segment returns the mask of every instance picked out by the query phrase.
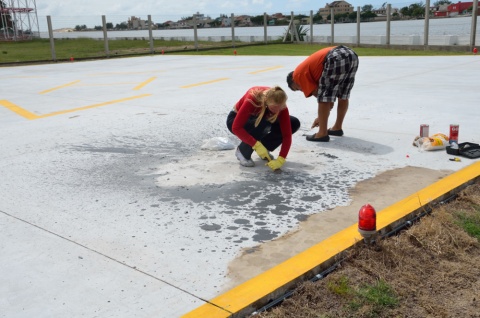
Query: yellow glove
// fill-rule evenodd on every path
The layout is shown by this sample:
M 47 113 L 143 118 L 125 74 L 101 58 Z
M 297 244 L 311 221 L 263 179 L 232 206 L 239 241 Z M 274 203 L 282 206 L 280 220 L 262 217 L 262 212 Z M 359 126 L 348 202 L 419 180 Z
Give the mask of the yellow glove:
M 269 161 L 266 165 L 268 165 L 271 169 L 275 171 L 276 170 L 281 168 L 285 162 L 285 158 L 281 157 L 283 156 L 278 156 L 278 158 L 274 160 Z
M 268 159 L 268 161 L 271 161 L 268 151 L 260 141 L 257 141 L 253 147 L 252 147 L 256 152 L 259 156 L 260 158 L 264 159 Z

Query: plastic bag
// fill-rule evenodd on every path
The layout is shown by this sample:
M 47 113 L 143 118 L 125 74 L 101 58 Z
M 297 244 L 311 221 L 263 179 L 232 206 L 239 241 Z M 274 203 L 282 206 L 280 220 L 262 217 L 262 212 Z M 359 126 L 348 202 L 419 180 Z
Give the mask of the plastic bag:
M 230 150 L 235 148 L 236 147 L 234 143 L 227 138 L 225 137 L 216 137 L 206 140 L 204 140 L 204 142 L 201 147 L 202 150 Z
M 412 144 L 417 147 L 421 150 L 424 151 L 441 150 L 446 148 L 449 144 L 449 139 L 446 135 L 441 133 L 437 133 L 429 137 L 423 137 L 417 136 Z

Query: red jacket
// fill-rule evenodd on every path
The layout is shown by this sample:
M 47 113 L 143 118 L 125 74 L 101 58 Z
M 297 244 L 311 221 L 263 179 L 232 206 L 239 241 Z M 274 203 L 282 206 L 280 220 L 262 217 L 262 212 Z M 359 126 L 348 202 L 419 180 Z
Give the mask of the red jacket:
M 253 147 L 257 140 L 246 131 L 244 127 L 251 115 L 252 116 L 258 116 L 260 112 L 260 108 L 251 103 L 249 100 L 255 101 L 255 98 L 251 90 L 266 90 L 271 87 L 257 86 L 249 89 L 246 93 L 235 105 L 235 107 L 237 114 L 233 123 L 232 128 L 233 133 L 242 141 Z M 279 155 L 286 158 L 292 143 L 292 130 L 289 112 L 287 107 L 278 113 L 277 121 L 280 126 L 282 137 L 282 142 Z M 264 115 L 264 119 L 268 119 L 272 114 L 267 108 Z
M 324 64 L 325 58 L 330 51 L 336 47 L 327 47 L 316 52 L 311 55 L 300 64 L 296 68 L 293 73 L 293 81 L 299 85 L 306 98 L 313 95 L 317 96 L 316 95 L 315 91 L 318 90 L 319 80 L 322 74 L 324 68 Z

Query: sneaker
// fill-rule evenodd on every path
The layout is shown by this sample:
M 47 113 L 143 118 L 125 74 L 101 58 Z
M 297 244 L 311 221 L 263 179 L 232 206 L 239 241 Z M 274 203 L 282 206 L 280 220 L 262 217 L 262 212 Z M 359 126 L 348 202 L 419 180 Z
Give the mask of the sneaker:
M 240 165 L 247 167 L 254 167 L 255 165 L 252 159 L 247 159 L 243 156 L 238 147 L 237 148 L 235 154 L 238 160 L 240 161 Z

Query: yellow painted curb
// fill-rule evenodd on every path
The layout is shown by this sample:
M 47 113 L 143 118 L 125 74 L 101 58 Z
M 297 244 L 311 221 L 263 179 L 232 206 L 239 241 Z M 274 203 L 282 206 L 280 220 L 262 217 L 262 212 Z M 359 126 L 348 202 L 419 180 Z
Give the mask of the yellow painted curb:
M 243 317 L 279 297 L 300 282 L 311 278 L 331 266 L 336 260 L 337 256 L 363 239 L 358 232 L 358 225 L 354 224 L 282 263 L 213 299 L 207 303 L 182 316 L 184 318 L 210 318 Z M 428 205 L 437 203 L 447 197 L 458 192 L 466 186 L 474 182 L 480 175 L 480 160 L 450 175 L 398 202 L 382 210 L 377 213 L 377 228 L 380 233 L 386 233 L 413 215 L 428 209 Z

